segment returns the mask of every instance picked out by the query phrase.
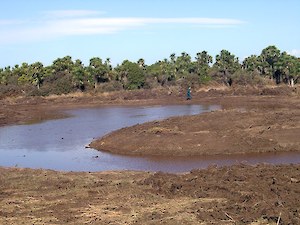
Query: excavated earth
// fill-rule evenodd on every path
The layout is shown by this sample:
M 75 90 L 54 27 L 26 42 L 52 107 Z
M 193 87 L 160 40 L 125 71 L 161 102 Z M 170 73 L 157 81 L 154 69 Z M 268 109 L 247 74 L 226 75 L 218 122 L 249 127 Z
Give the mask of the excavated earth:
M 243 164 L 219 168 L 211 165 L 208 169 L 196 170 L 183 174 L 175 174 L 129 171 L 83 172 L 67 172 L 21 168 L 8 168 L 0 167 L 0 224 L 300 224 L 300 165 L 273 165 L 261 164 L 252 166 Z M 216 104 L 221 106 L 220 110 L 193 116 L 175 117 L 160 121 L 155 121 L 118 130 L 92 143 L 95 148 L 120 154 L 142 155 L 177 155 L 230 154 L 254 152 L 287 151 L 300 151 L 300 99 L 299 86 L 293 88 L 283 86 L 275 87 L 247 88 L 243 87 L 227 88 L 216 88 L 193 90 L 193 99 L 189 101 L 184 100 L 184 93 L 177 90 L 165 90 L 126 92 L 119 92 L 107 94 L 79 94 L 66 96 L 1 98 L 0 103 L 0 126 L 37 122 L 47 119 L 55 119 L 67 116 L 61 111 L 65 109 L 111 105 L 202 104 Z

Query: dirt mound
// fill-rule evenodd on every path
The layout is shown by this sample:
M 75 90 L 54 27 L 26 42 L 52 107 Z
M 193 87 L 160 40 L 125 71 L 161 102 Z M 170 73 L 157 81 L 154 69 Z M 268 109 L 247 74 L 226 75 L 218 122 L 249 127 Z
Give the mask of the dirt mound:
M 260 96 L 258 95 L 265 96 L 299 96 L 299 86 L 291 87 L 286 85 L 278 86 L 239 86 L 235 85 L 237 86 L 228 87 L 224 86 L 216 87 L 205 88 L 201 88 L 196 92 L 203 97 L 220 96 L 218 97 L 225 96 Z
M 275 96 L 279 95 L 280 96 L 284 96 L 299 95 L 299 87 L 293 87 L 293 88 L 289 86 L 278 86 L 280 87 L 268 88 L 263 88 L 260 93 L 262 95 L 271 95 Z
M 207 170 L 194 170 L 185 175 L 174 175 L 161 173 L 157 173 L 144 180 L 142 184 L 149 185 L 162 195 L 172 198 L 190 197 L 194 199 L 201 199 L 204 201 L 195 202 L 194 207 L 189 209 L 200 221 L 221 221 L 232 220 L 233 223 L 237 221 L 247 224 L 253 222 L 253 218 L 262 218 L 274 223 L 280 220 L 281 224 L 300 224 L 299 214 L 300 200 L 296 199 L 290 198 L 291 195 L 297 195 L 300 191 L 300 166 L 293 169 L 286 166 L 280 166 L 272 168 L 265 165 L 254 167 L 243 165 L 238 166 L 226 167 L 222 168 L 212 167 Z M 202 209 L 206 207 L 210 208 L 210 212 Z
M 237 165 L 229 167 L 218 168 L 213 166 L 205 170 L 194 170 L 186 174 L 170 174 L 127 171 L 95 173 L 81 173 L 11 168 L 0 168 L 0 224 L 178 224 L 300 224 L 300 165 L 283 165 L 279 166 L 261 165 L 255 166 Z M 126 154 L 133 150 L 141 154 L 153 153 L 153 149 L 160 154 L 185 154 L 214 151 L 214 152 L 228 150 L 230 154 L 246 149 L 283 150 L 294 150 L 299 151 L 300 115 L 299 89 L 284 87 L 277 89 L 245 89 L 244 88 L 222 88 L 192 92 L 194 98 L 189 102 L 185 102 L 185 92 L 178 90 L 155 92 L 106 93 L 99 95 L 52 96 L 45 98 L 13 98 L 0 100 L 0 125 L 37 121 L 63 117 L 61 110 L 77 107 L 96 107 L 106 105 L 143 105 L 166 104 L 216 104 L 222 107 L 221 111 L 188 117 L 171 118 L 163 121 L 157 121 L 123 129 L 107 136 L 98 143 L 102 148 L 120 153 L 120 148 Z
M 265 165 L 252 166 L 238 165 L 223 168 L 211 167 L 205 170 L 194 170 L 186 174 L 176 174 L 137 172 L 132 171 L 91 173 L 60 172 L 45 170 L 20 169 L 14 168 L 8 169 L 0 168 L 0 224 L 113 224 L 173 224 L 276 224 L 300 224 L 300 165 L 275 166 Z
M 113 132 L 91 143 L 91 147 L 101 150 L 120 154 L 135 155 L 153 155 L 176 156 L 199 155 L 230 154 L 241 153 L 288 151 L 300 151 L 300 140 L 298 136 L 300 132 L 300 98 L 282 97 L 280 99 L 276 97 L 260 97 L 262 96 L 237 97 L 233 96 L 229 97 L 225 96 L 221 98 L 220 104 L 228 109 L 192 116 L 175 117 L 160 121 L 156 121 L 125 128 Z

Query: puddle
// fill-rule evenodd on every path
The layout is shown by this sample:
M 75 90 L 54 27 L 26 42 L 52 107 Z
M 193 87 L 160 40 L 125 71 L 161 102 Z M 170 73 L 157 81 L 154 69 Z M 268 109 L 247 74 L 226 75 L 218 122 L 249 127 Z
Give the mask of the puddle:
M 193 115 L 219 109 L 219 106 L 214 105 L 210 106 L 192 105 L 173 105 L 168 106 L 142 107 L 107 107 L 88 109 L 81 109 L 66 111 L 74 116 L 63 119 L 46 121 L 38 124 L 16 125 L 12 126 L 0 127 L 0 166 L 39 168 L 67 171 L 94 171 L 117 170 L 138 170 L 153 171 L 176 172 L 185 172 L 195 168 L 205 168 L 211 165 L 229 165 L 237 163 L 248 163 L 253 164 L 266 162 L 275 164 L 288 163 L 300 163 L 300 154 L 295 152 L 289 153 L 271 153 L 244 155 L 226 156 L 179 157 L 134 157 L 115 155 L 85 148 L 93 139 L 104 135 L 114 130 L 144 122 L 167 118 L 172 116 L 187 115 Z

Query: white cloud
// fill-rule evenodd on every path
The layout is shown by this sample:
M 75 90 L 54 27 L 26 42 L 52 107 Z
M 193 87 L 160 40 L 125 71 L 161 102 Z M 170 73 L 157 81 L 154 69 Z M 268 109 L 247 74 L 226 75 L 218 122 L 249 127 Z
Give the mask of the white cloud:
M 12 23 L 12 21 L 8 20 L 0 20 L 0 25 L 8 25 Z
M 0 31 L 0 42 L 3 43 L 23 41 L 30 41 L 42 40 L 57 37 L 76 35 L 107 34 L 111 34 L 130 29 L 144 27 L 152 24 L 179 24 L 209 26 L 217 27 L 228 26 L 235 26 L 243 24 L 244 22 L 239 20 L 224 18 L 158 18 L 128 17 L 102 17 L 98 15 L 105 13 L 100 11 L 80 10 L 61 10 L 55 11 L 43 12 L 43 16 L 35 19 L 23 22 L 22 26 L 16 21 L 10 21 L 6 20 L 0 21 L 0 25 L 2 28 Z M 9 28 L 6 27 L 9 23 Z
M 290 51 L 288 51 L 288 54 L 298 57 L 300 57 L 300 49 L 294 49 Z
M 14 20 L 0 20 L 0 26 L 9 26 L 13 25 L 22 24 L 24 23 L 24 21 Z
M 54 19 L 55 18 L 69 18 L 82 17 L 91 16 L 95 16 L 103 14 L 105 14 L 105 12 L 93 10 L 54 10 L 52 11 L 46 11 L 42 13 L 43 15 L 43 16 Z
M 165 24 L 169 23 L 186 24 L 190 24 L 209 25 L 238 25 L 243 23 L 245 23 L 239 20 L 230 19 L 222 18 L 139 18 L 140 20 L 145 22 L 146 23 L 163 23 Z

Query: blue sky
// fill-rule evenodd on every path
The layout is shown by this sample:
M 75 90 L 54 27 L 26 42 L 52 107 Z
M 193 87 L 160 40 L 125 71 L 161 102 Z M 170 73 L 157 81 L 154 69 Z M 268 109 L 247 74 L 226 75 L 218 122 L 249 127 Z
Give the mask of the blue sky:
M 74 59 L 81 59 L 87 66 L 91 57 L 110 58 L 113 65 L 120 63 L 126 59 L 133 61 L 143 58 L 148 65 L 168 57 L 173 53 L 179 55 L 183 52 L 187 52 L 194 59 L 196 53 L 205 50 L 214 57 L 224 48 L 242 59 L 253 54 L 259 55 L 262 49 L 270 45 L 275 45 L 282 51 L 286 51 L 291 54 L 300 57 L 300 31 L 299 27 L 300 15 L 300 0 L 294 0 L 178 0 L 2 0 L 1 4 L 0 25 L 0 67 L 11 66 L 25 62 L 30 63 L 40 61 L 46 66 L 51 64 L 55 59 L 69 55 Z

